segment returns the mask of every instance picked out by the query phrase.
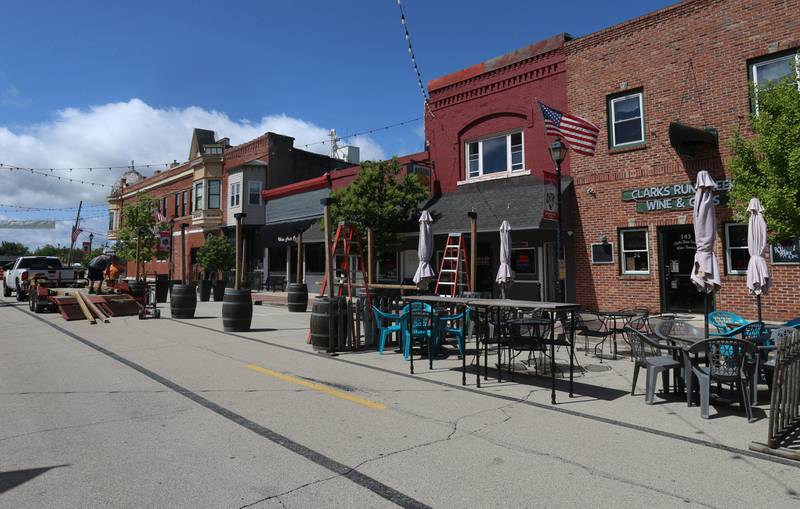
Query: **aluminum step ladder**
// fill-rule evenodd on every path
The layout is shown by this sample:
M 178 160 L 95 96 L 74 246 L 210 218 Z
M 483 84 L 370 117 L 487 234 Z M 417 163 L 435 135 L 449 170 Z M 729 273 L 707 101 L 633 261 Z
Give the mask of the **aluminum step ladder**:
M 460 293 L 469 289 L 470 285 L 469 275 L 467 269 L 468 265 L 466 255 L 466 251 L 464 239 L 462 233 L 449 233 L 447 239 L 440 266 L 435 289 L 435 294 L 445 296 L 454 297 Z

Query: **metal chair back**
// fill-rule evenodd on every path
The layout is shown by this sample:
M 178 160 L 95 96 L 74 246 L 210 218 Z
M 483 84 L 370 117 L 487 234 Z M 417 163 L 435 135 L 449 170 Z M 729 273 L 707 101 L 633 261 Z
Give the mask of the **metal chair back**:
M 745 366 L 752 358 L 756 351 L 756 345 L 750 342 L 733 338 L 711 338 L 696 343 L 690 347 L 689 352 L 705 351 L 707 359 L 710 379 L 716 381 L 724 383 L 741 382 Z
M 623 330 L 630 344 L 633 357 L 635 362 L 641 366 L 646 366 L 646 357 L 660 356 L 659 348 L 652 340 L 639 330 L 629 326 L 628 326 Z

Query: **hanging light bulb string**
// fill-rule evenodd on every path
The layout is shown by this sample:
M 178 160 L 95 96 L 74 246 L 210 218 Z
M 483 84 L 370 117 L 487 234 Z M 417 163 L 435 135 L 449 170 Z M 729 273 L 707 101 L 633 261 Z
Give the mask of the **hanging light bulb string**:
M 0 204 L 0 209 L 10 209 L 22 211 L 28 211 L 32 212 L 39 211 L 67 211 L 76 210 L 78 206 L 66 207 L 34 207 L 17 205 L 7 204 Z M 82 206 L 83 209 L 105 207 L 109 205 L 105 203 L 89 203 Z
M 407 43 L 409 56 L 410 54 L 411 61 L 424 102 L 424 106 L 431 118 L 435 118 L 435 116 L 430 108 L 429 95 L 424 85 L 421 73 L 417 61 L 408 27 L 408 23 L 403 9 L 402 0 L 396 0 L 401 15 L 400 20 L 404 33 L 404 37 Z

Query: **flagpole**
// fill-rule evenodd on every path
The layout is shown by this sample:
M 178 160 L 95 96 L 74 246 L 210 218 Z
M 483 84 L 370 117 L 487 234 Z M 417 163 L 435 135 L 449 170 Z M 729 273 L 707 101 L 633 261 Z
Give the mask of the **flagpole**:
M 71 265 L 72 256 L 72 252 L 74 248 L 75 242 L 77 240 L 81 209 L 82 207 L 82 199 L 79 203 L 76 220 L 71 232 L 71 241 L 69 251 L 68 250 L 67 266 Z

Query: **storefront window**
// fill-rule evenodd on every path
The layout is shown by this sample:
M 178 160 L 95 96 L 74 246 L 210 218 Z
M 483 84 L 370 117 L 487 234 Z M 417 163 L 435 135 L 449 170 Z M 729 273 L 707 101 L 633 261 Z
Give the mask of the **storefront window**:
M 270 247 L 268 259 L 269 269 L 270 272 L 284 273 L 285 275 L 287 269 L 286 264 L 287 260 L 286 255 L 286 246 L 278 246 L 276 247 Z
M 315 243 L 313 244 L 304 244 L 303 248 L 305 261 L 305 269 L 307 273 L 325 273 L 325 251 L 323 243 Z
M 608 111 L 611 138 L 610 143 L 611 147 L 621 147 L 645 142 L 644 141 L 643 98 L 642 92 L 639 92 L 609 99 Z
M 620 246 L 622 269 L 622 274 L 649 274 L 649 264 L 648 233 L 646 229 L 620 230 Z
M 397 251 L 380 255 L 377 260 L 377 281 L 380 283 L 395 283 L 399 281 L 399 259 Z
M 728 223 L 725 228 L 726 265 L 728 274 L 745 274 L 749 260 L 749 253 L 747 249 L 747 225 Z
M 510 263 L 512 268 L 518 280 L 538 280 L 538 263 L 537 250 L 532 247 L 527 249 L 516 249 L 511 251 L 511 259 Z
M 516 132 L 466 143 L 467 174 L 468 178 L 475 178 L 485 175 L 502 172 L 506 172 L 523 170 L 524 163 L 523 150 L 523 132 Z

